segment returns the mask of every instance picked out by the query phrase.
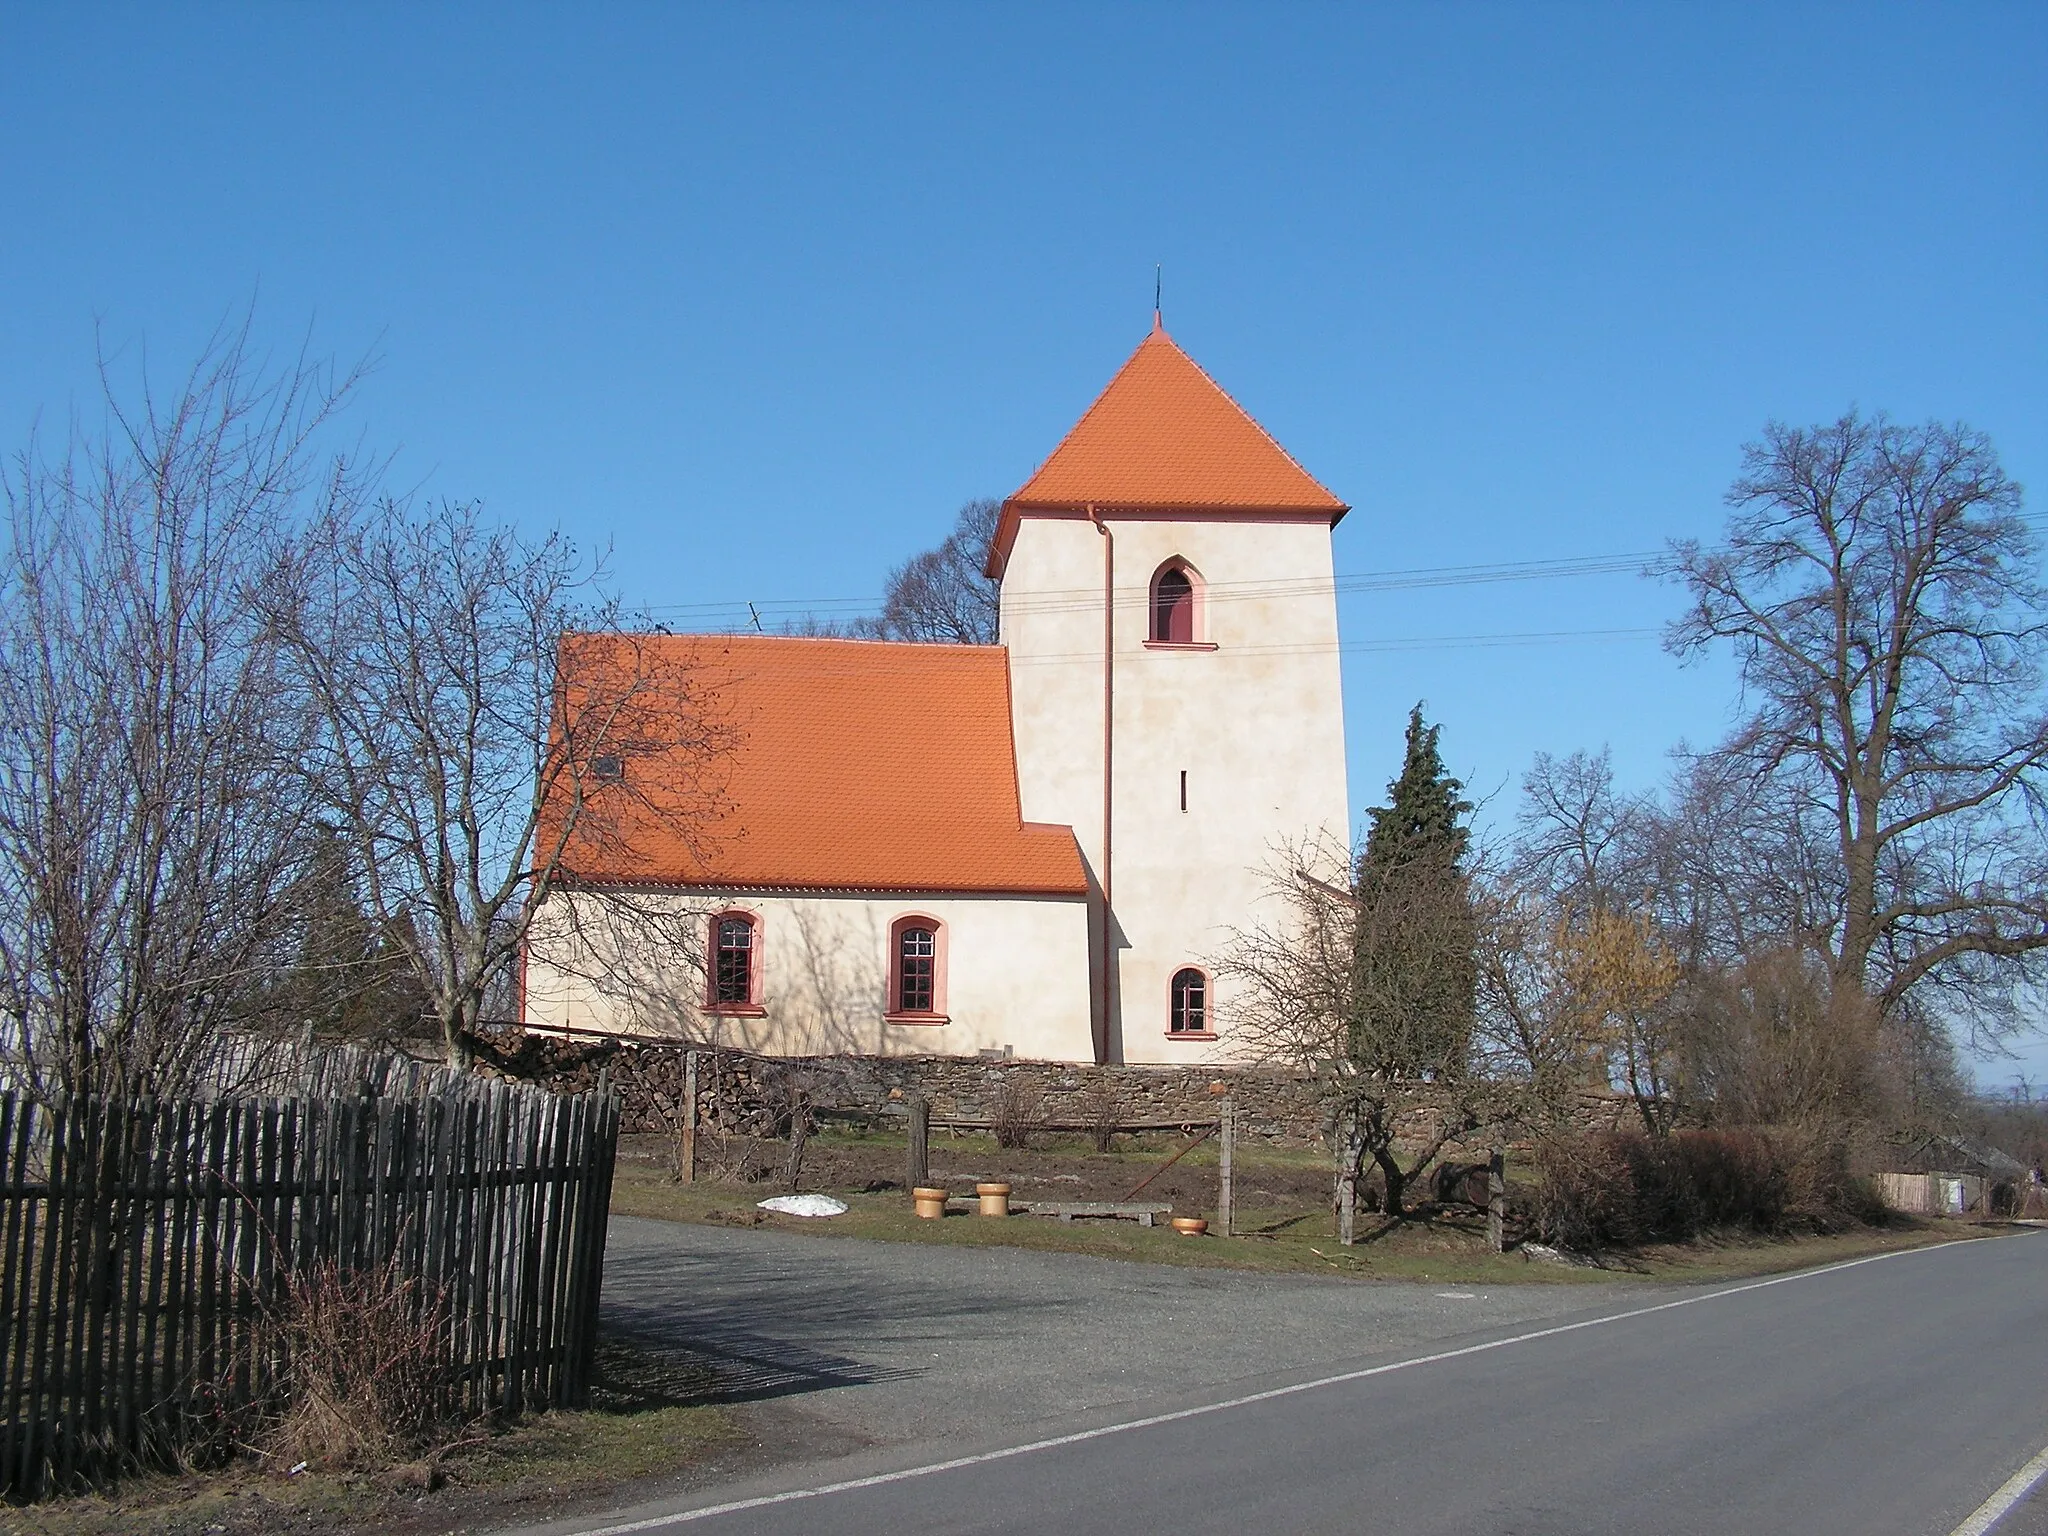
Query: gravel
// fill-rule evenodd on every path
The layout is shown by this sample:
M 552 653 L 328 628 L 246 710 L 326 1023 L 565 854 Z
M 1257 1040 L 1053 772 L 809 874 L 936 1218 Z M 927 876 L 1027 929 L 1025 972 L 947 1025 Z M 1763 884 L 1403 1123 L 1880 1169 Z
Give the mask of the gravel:
M 1308 1371 L 1499 1329 L 1612 1309 L 1645 1287 L 1522 1285 L 1445 1294 L 1429 1286 L 1134 1264 L 1085 1256 L 998 1248 L 951 1248 L 709 1227 L 614 1216 L 610 1227 L 603 1309 L 606 1327 L 643 1346 L 701 1356 L 718 1371 L 730 1400 L 780 1399 L 827 1442 L 883 1446 L 981 1440 L 1067 1417 L 1218 1388 L 1277 1373 Z

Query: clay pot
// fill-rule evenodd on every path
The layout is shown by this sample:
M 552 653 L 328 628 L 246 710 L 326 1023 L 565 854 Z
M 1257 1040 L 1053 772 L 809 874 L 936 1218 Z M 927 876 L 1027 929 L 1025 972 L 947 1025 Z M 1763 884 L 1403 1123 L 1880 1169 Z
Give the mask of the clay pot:
M 976 1184 L 980 1215 L 984 1217 L 1008 1217 L 1011 1184 L 1000 1182 L 985 1182 Z
M 946 1189 L 920 1186 L 912 1189 L 915 1213 L 919 1218 L 938 1219 L 944 1217 L 948 1194 Z
M 1182 1236 L 1200 1236 L 1205 1234 L 1208 1226 L 1207 1219 L 1195 1217 L 1174 1217 L 1171 1221 L 1172 1228 Z

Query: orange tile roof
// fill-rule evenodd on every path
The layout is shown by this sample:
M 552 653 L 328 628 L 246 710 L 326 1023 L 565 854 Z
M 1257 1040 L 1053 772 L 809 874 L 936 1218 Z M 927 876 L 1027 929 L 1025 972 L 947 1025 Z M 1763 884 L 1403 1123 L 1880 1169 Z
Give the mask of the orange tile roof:
M 1311 476 L 1157 325 L 1037 472 L 1005 502 L 991 563 L 991 575 L 1005 562 L 1019 516 L 1032 511 L 1133 510 L 1327 515 L 1334 524 L 1349 508 Z
M 577 837 L 564 862 L 581 879 L 727 887 L 756 886 L 932 892 L 1082 895 L 1088 882 L 1071 828 L 1022 822 L 1012 735 L 1007 652 L 1001 648 L 754 636 L 631 636 L 636 651 L 682 670 L 731 733 L 734 748 L 711 769 L 723 789 L 723 812 L 693 841 L 673 828 L 659 753 L 626 759 L 633 795 L 612 837 Z M 573 636 L 564 645 L 619 644 L 625 637 Z

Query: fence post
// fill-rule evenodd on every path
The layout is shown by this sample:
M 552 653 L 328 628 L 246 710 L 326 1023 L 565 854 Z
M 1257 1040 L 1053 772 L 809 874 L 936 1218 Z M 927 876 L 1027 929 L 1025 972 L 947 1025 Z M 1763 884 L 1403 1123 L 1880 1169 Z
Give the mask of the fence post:
M 930 1109 L 928 1101 L 920 1096 L 912 1099 L 909 1104 L 910 1118 L 906 1188 L 912 1190 L 929 1184 L 929 1133 Z
M 1227 1237 L 1233 1235 L 1233 1161 L 1235 1130 L 1234 1098 L 1226 1093 L 1221 1104 L 1221 1113 L 1217 1223 L 1220 1235 Z
M 1504 1148 L 1498 1144 L 1490 1148 L 1488 1170 L 1488 1189 L 1489 1193 L 1487 1226 L 1488 1250 L 1497 1254 L 1503 1252 L 1505 1203 Z
M 684 1101 L 678 1174 L 681 1182 L 687 1184 L 694 1183 L 698 1110 L 698 1052 L 691 1050 L 685 1053 L 684 1068 Z
M 1341 1163 L 1337 1183 L 1336 1197 L 1337 1235 L 1340 1246 L 1354 1245 L 1357 1197 L 1358 1141 L 1358 1112 L 1355 1104 L 1347 1104 L 1340 1116 L 1337 1133 L 1339 1138 Z

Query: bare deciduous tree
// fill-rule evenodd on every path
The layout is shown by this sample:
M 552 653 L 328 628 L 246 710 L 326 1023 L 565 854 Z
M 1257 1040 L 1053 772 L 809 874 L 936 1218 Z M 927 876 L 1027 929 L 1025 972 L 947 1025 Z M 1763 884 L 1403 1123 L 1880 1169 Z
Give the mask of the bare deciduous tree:
M 881 638 L 910 641 L 988 645 L 997 640 L 1000 583 L 984 574 L 1000 511 L 1000 502 L 977 498 L 962 505 L 952 531 L 940 545 L 917 555 L 888 574 L 878 632 Z
M 319 456 L 315 439 L 354 384 L 302 355 L 273 371 L 252 354 L 248 322 L 216 335 L 174 392 L 125 403 L 103 359 L 106 423 L 99 435 L 76 433 L 55 460 L 30 445 L 6 478 L 5 574 L 0 574 L 0 1006 L 10 1054 L 38 1092 L 177 1093 L 224 1028 L 263 1021 L 271 994 L 261 985 L 309 839 L 308 805 L 293 783 L 310 727 L 289 701 L 280 649 L 259 619 L 254 594 L 273 574 L 298 526 L 332 496 L 352 493 L 349 465 Z
M 534 542 L 487 523 L 474 505 L 443 506 L 425 513 L 388 501 L 330 522 L 309 556 L 316 577 L 272 616 L 290 644 L 295 680 L 323 731 L 308 766 L 339 834 L 352 845 L 368 910 L 410 961 L 452 1062 L 465 1064 L 493 991 L 506 988 L 536 915 L 552 892 L 609 863 L 623 866 L 637 836 L 693 842 L 717 813 L 716 767 L 730 736 L 689 666 L 657 638 L 620 631 L 618 606 L 601 594 L 599 570 L 556 532 Z M 597 883 L 552 910 L 570 921 L 633 897 Z M 634 931 L 665 922 L 663 910 L 650 904 Z
M 1557 944 L 1561 932 L 1560 907 L 1546 888 L 1521 876 L 1513 867 L 1482 867 L 1473 876 L 1477 961 L 1473 1069 L 1501 1083 L 1521 1085 L 1525 1119 L 1541 1135 L 1567 1127 L 1569 1114 L 1583 1093 L 1606 1086 L 1605 1057 L 1597 1041 L 1587 1038 L 1584 1015 L 1571 998 Z
M 1825 834 L 1838 869 L 1839 893 L 1810 941 L 1830 969 L 1832 1008 L 1893 1013 L 1911 996 L 1936 993 L 1996 1029 L 1999 1007 L 2048 955 L 2048 835 L 2048 712 L 2043 706 L 2041 662 L 2048 643 L 2048 603 L 2035 576 L 2018 486 L 2006 477 L 1987 438 L 1963 426 L 1908 427 L 1853 414 L 1808 430 L 1775 424 L 1746 452 L 1725 547 L 1676 546 L 1677 574 L 1691 590 L 1692 610 L 1670 631 L 1671 648 L 1687 656 L 1720 639 L 1733 643 L 1753 711 L 1725 753 L 1795 795 L 1800 818 Z

